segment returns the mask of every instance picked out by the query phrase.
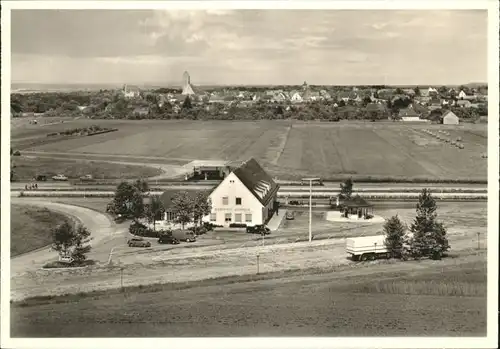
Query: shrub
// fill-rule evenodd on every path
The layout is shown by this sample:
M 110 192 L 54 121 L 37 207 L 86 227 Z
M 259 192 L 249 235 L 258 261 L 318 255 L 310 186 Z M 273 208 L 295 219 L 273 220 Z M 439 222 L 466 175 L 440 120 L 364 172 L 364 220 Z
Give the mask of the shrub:
M 208 231 L 206 227 L 205 229 L 205 226 L 198 226 L 194 227 L 195 226 L 188 228 L 196 235 L 202 235 L 206 233 Z
M 245 228 L 248 226 L 244 223 L 232 223 L 228 226 L 231 228 Z
M 21 154 L 19 150 L 17 150 L 13 152 L 13 155 L 16 156 L 20 156 Z
M 129 230 L 129 232 L 133 235 L 141 236 L 145 236 L 146 230 L 148 230 L 148 228 L 144 225 L 141 223 L 137 221 L 135 221 L 130 225 Z

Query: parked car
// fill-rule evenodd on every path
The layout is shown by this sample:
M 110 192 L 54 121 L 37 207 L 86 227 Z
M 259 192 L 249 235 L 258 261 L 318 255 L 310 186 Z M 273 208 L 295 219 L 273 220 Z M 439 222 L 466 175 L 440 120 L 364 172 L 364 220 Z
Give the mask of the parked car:
M 35 181 L 45 181 L 47 180 L 47 176 L 45 175 L 36 175 L 34 178 Z
M 294 213 L 292 212 L 287 212 L 286 215 L 286 220 L 293 220 L 294 218 Z
M 158 242 L 160 244 L 179 244 L 180 242 L 177 238 L 173 237 L 172 232 L 168 232 L 168 233 L 163 234 L 159 237 Z
M 55 181 L 66 181 L 68 180 L 68 176 L 67 178 L 66 176 L 62 174 L 59 174 L 54 176 L 51 178 Z
M 91 181 L 93 180 L 93 176 L 89 174 L 82 176 L 80 178 L 81 181 Z
M 264 225 L 256 225 L 254 226 L 247 226 L 246 231 L 248 233 L 252 234 L 269 235 L 270 233 L 270 229 Z
M 196 236 L 194 232 L 190 230 L 186 230 L 178 229 L 172 231 L 172 236 L 180 241 L 193 242 L 197 241 L 196 240 Z
M 142 238 L 132 238 L 127 242 L 129 247 L 151 247 L 151 243 L 150 242 L 145 240 Z

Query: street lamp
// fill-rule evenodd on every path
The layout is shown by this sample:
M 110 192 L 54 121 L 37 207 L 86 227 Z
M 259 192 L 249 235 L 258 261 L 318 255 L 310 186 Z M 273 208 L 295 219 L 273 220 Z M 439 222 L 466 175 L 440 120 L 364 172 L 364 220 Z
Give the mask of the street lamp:
M 320 180 L 320 178 L 304 178 L 301 180 L 305 181 L 309 181 L 310 188 L 309 205 L 309 242 L 313 241 L 312 240 L 312 182 Z

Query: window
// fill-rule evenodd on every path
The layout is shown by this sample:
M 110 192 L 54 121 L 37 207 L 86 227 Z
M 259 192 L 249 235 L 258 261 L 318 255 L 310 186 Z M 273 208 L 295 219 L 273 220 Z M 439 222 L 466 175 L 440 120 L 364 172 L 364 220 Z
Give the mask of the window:
M 251 223 L 252 221 L 252 214 L 245 214 L 245 220 L 247 223 Z
M 222 204 L 224 205 L 228 205 L 228 197 L 226 196 L 227 197 L 223 197 L 222 200 Z
M 238 197 L 236 199 L 236 205 L 241 205 L 242 201 L 242 199 Z
M 241 223 L 242 221 L 242 214 L 240 213 L 236 213 L 235 216 L 235 222 L 237 223 Z
M 216 222 L 216 213 L 211 213 L 210 216 L 210 221 L 214 222 L 215 220 Z
M 225 216 L 225 222 L 231 222 L 231 215 L 232 217 L 231 213 L 226 213 Z

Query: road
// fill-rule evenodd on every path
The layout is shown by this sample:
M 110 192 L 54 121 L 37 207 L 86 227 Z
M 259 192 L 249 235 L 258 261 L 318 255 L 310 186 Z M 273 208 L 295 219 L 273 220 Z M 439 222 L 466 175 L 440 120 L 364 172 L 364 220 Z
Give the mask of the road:
M 94 190 L 90 191 L 76 190 L 62 190 L 52 191 L 48 190 L 44 191 L 40 190 L 31 190 L 27 191 L 15 190 L 11 190 L 11 197 L 18 197 L 22 191 L 24 197 L 93 197 L 114 197 L 114 191 L 108 191 Z M 363 195 L 369 199 L 378 198 L 396 199 L 411 198 L 417 199 L 420 193 L 416 192 L 412 193 L 402 192 L 364 192 Z M 476 199 L 487 200 L 487 193 L 448 193 L 434 192 L 433 197 L 440 199 L 457 199 L 461 200 L 472 199 Z M 284 191 L 280 191 L 278 194 L 278 198 L 308 198 L 309 194 L 306 192 L 296 191 L 298 192 Z M 313 197 L 318 198 L 328 198 L 336 194 L 335 192 L 321 191 L 313 192 Z M 150 195 L 159 195 L 163 194 L 163 191 L 151 191 Z M 193 189 L 191 186 L 189 189 Z
M 346 259 L 344 238 L 334 239 L 263 246 L 245 246 L 227 249 L 219 249 L 215 246 L 170 250 L 153 252 L 146 250 L 129 252 L 134 253 L 123 266 L 123 286 L 133 286 L 157 283 L 182 282 L 228 276 L 254 274 L 257 270 L 257 255 L 259 255 L 259 264 L 260 272 L 274 272 L 295 269 L 318 268 L 329 268 L 354 263 Z M 99 268 L 65 271 L 40 270 L 11 278 L 11 299 L 18 300 L 37 295 L 49 295 L 82 292 L 115 288 L 120 286 L 121 275 L 120 268 L 112 266 Z M 449 234 L 449 240 L 454 252 L 473 250 L 477 245 L 474 231 L 469 233 Z M 487 246 L 485 240 L 482 246 Z
M 91 244 L 93 248 L 92 252 L 88 255 L 90 259 L 104 260 L 103 252 L 107 251 L 106 256 L 110 252 L 109 241 L 125 234 L 127 228 L 118 226 L 106 215 L 97 211 L 82 207 L 48 201 L 49 200 L 22 199 L 11 198 L 11 203 L 15 204 L 40 206 L 66 215 L 76 219 L 87 227 L 92 233 L 92 239 Z M 28 253 L 17 256 L 11 259 L 11 277 L 14 276 L 39 269 L 44 264 L 49 261 L 57 259 L 57 253 L 46 247 L 33 252 Z

